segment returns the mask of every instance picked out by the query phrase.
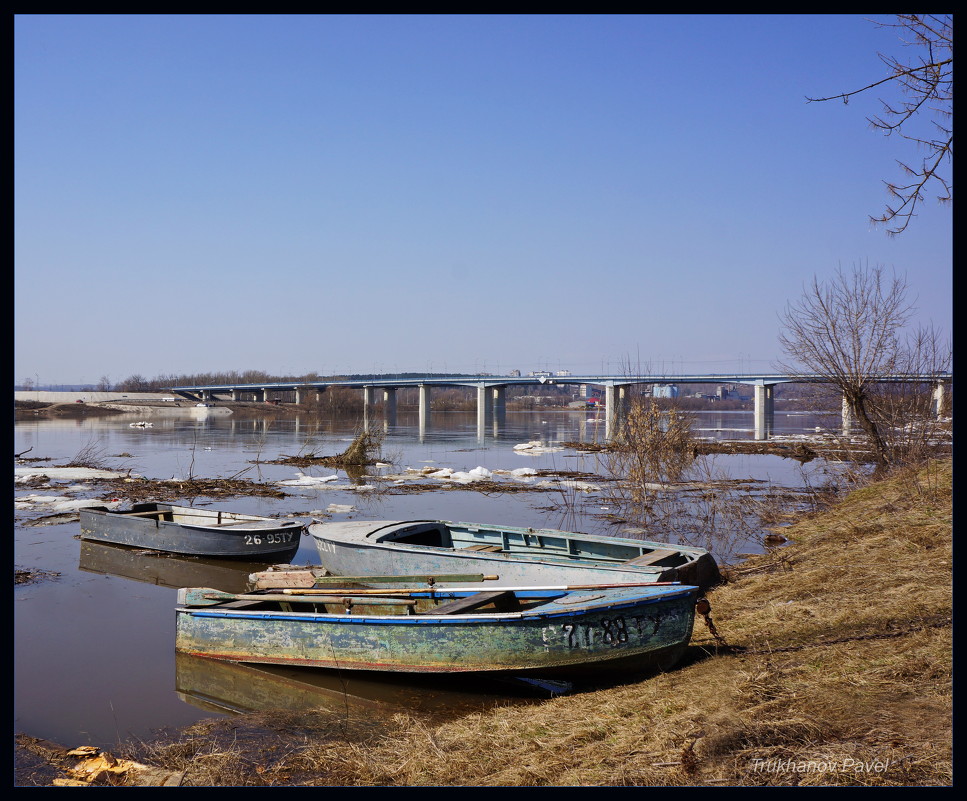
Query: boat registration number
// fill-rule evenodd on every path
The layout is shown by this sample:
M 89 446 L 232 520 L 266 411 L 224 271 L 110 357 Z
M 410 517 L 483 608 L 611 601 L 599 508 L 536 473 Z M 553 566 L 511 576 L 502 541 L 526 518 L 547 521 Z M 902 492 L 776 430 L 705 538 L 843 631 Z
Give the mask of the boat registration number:
M 277 533 L 255 534 L 245 534 L 245 541 L 246 545 L 257 546 L 268 544 L 284 544 L 292 542 L 294 536 L 293 532 L 279 532 Z

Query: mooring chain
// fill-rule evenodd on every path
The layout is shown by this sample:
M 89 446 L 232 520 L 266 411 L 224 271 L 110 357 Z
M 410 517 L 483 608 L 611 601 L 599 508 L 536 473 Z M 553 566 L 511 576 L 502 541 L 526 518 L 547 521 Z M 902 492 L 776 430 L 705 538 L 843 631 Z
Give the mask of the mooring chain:
M 719 634 L 711 618 L 711 606 L 709 602 L 706 598 L 700 598 L 696 603 L 696 611 L 701 614 L 710 633 L 718 645 L 724 648 L 729 648 L 723 637 Z

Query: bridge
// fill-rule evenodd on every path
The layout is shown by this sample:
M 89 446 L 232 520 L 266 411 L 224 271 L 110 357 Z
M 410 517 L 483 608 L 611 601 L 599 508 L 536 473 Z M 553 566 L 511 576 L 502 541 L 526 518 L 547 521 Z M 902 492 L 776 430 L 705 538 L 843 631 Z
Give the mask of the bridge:
M 631 395 L 630 388 L 639 385 L 720 384 L 740 384 L 752 386 L 754 390 L 754 420 L 755 440 L 767 440 L 773 431 L 775 387 L 780 384 L 797 383 L 830 383 L 827 377 L 817 374 L 749 374 L 729 373 L 703 374 L 575 375 L 545 372 L 526 376 L 467 375 L 431 376 L 412 378 L 393 377 L 251 384 L 231 384 L 169 387 L 167 391 L 200 402 L 211 401 L 226 395 L 233 401 L 249 399 L 266 402 L 272 393 L 294 392 L 296 404 L 301 403 L 306 393 L 315 393 L 316 399 L 331 386 L 362 389 L 365 421 L 376 400 L 376 393 L 381 392 L 384 417 L 391 423 L 395 422 L 397 389 L 416 387 L 419 392 L 419 426 L 422 431 L 430 422 L 431 392 L 433 388 L 460 387 L 476 389 L 478 431 L 483 432 L 492 421 L 502 425 L 506 412 L 505 391 L 508 386 L 584 385 L 603 387 L 605 395 L 605 437 L 611 439 L 621 418 L 627 410 Z M 939 416 L 944 408 L 944 386 L 952 382 L 952 373 L 941 372 L 928 374 L 900 373 L 875 377 L 875 383 L 916 383 L 932 385 L 935 410 Z M 851 411 L 844 398 L 842 410 L 843 430 L 848 432 L 852 426 Z

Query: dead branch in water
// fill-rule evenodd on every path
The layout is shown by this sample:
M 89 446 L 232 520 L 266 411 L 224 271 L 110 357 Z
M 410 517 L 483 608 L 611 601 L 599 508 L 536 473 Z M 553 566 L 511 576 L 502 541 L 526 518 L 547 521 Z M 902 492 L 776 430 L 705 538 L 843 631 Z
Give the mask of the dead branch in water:
M 366 429 L 357 434 L 348 448 L 342 454 L 330 456 L 319 456 L 313 453 L 308 453 L 295 456 L 286 456 L 268 463 L 303 467 L 315 465 L 320 465 L 334 468 L 363 466 L 376 463 L 381 452 L 383 437 L 383 432 L 372 429 Z

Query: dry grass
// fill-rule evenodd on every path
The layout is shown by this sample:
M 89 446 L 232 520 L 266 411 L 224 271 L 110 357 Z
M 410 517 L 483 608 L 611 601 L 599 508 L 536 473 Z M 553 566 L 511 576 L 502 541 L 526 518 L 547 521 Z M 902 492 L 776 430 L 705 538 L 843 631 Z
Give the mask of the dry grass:
M 186 773 L 186 784 L 217 786 L 792 786 L 944 786 L 952 783 L 952 470 L 948 460 L 855 491 L 835 507 L 782 530 L 790 545 L 750 561 L 710 594 L 712 621 L 728 647 L 716 641 L 699 617 L 687 660 L 677 670 L 628 684 L 548 700 L 535 706 L 503 708 L 438 724 L 398 715 L 377 731 L 350 731 L 316 714 L 252 717 L 198 724 L 174 744 L 154 745 L 134 757 Z M 239 734 L 247 723 L 259 727 L 248 758 Z

